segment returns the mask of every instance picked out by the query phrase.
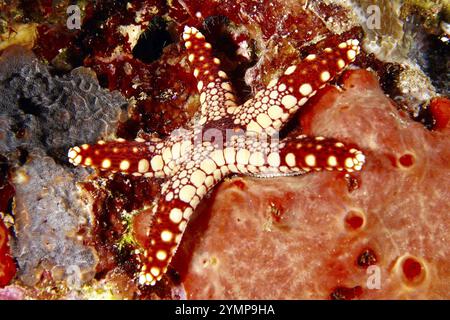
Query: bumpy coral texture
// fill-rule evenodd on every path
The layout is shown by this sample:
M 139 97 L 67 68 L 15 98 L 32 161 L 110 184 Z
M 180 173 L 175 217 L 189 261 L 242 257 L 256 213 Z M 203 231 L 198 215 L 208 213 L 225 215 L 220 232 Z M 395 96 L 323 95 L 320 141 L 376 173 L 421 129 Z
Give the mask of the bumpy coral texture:
M 31 52 L 25 51 L 19 47 L 15 47 L 4 53 L 0 62 L 0 90 L 2 98 L 0 102 L 0 131 L 2 139 L 0 145 L 0 153 L 8 154 L 19 148 L 24 148 L 30 151 L 34 149 L 42 149 L 47 153 L 54 154 L 59 160 L 63 160 L 68 146 L 75 143 L 88 140 L 93 141 L 99 136 L 105 136 L 114 132 L 121 106 L 126 105 L 126 100 L 117 92 L 112 93 L 100 87 L 94 73 L 88 69 L 82 67 L 73 70 L 70 74 L 61 76 L 52 75 L 49 68 L 37 60 Z
M 2 55 L 0 62 L 0 94 L 2 98 L 0 102 L 0 153 L 8 155 L 10 164 L 15 169 L 12 176 L 16 193 L 14 213 L 16 238 L 12 245 L 13 253 L 19 267 L 19 278 L 27 284 L 35 284 L 40 278 L 43 271 L 49 271 L 55 280 L 65 279 L 67 268 L 78 268 L 81 282 L 93 277 L 97 258 L 92 248 L 83 245 L 82 241 L 77 238 L 82 227 L 89 225 L 89 213 L 78 194 L 76 182 L 87 175 L 87 171 L 80 171 L 74 175 L 68 167 L 61 166 L 62 155 L 67 152 L 67 145 L 87 140 L 94 140 L 113 132 L 122 107 L 126 105 L 126 100 L 118 93 L 112 93 L 99 87 L 97 80 L 87 68 L 74 69 L 70 74 L 62 76 L 52 75 L 50 69 L 36 59 L 32 53 L 20 48 L 13 48 Z

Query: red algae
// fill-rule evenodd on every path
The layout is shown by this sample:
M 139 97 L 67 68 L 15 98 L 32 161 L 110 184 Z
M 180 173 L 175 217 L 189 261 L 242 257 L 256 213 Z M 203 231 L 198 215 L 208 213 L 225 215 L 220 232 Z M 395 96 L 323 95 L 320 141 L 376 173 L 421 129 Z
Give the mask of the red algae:
M 8 285 L 15 275 L 16 271 L 16 266 L 14 260 L 10 254 L 9 241 L 10 234 L 8 229 L 0 217 L 0 288 Z M 6 159 L 2 156 L 0 156 L 0 212 L 4 215 L 8 214 L 12 208 L 11 207 L 11 202 L 15 193 L 14 187 L 8 180 L 8 167 L 6 164 Z
M 443 97 L 438 97 L 432 99 L 429 107 L 435 121 L 433 128 L 435 130 L 442 130 L 447 129 L 450 121 L 450 99 Z
M 9 247 L 8 243 L 9 233 L 7 229 L 2 220 L 0 220 L 0 288 L 8 285 L 15 275 L 16 269 L 15 263 L 9 252 Z

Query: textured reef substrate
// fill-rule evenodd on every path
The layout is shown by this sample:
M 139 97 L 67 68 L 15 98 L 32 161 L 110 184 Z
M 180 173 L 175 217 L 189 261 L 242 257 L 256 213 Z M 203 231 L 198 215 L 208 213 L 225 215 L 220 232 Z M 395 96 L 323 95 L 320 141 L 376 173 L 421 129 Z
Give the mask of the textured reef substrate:
M 383 13 L 380 28 L 368 28 L 368 1 L 353 1 L 350 6 L 341 1 L 223 1 L 219 7 L 214 1 L 77 1 L 81 14 L 81 29 L 68 30 L 66 23 L 68 2 L 41 1 L 30 7 L 27 1 L 0 2 L 0 156 L 0 213 L 0 287 L 1 298 L 124 298 L 147 299 L 186 298 L 329 298 L 334 299 L 405 298 L 449 298 L 449 190 L 449 135 L 448 67 L 441 60 L 450 55 L 447 41 L 449 8 L 436 1 L 376 1 Z M 336 37 L 356 37 L 362 41 L 363 51 L 350 71 L 305 105 L 283 135 L 293 135 L 301 131 L 356 142 L 367 152 L 367 167 L 362 173 L 349 175 L 328 173 L 264 180 L 236 177 L 228 179 L 215 189 L 196 212 L 168 274 L 153 288 L 138 287 L 132 277 L 136 267 L 131 252 L 150 219 L 148 209 L 161 189 L 158 181 L 116 174 L 109 176 L 69 165 L 65 156 L 70 146 L 116 137 L 131 139 L 153 135 L 164 137 L 181 126 L 189 125 L 200 105 L 195 80 L 189 69 L 180 39 L 184 24 L 202 29 L 235 87 L 241 103 L 282 73 L 286 67 L 328 45 Z M 376 271 L 381 275 L 380 288 L 372 276 Z

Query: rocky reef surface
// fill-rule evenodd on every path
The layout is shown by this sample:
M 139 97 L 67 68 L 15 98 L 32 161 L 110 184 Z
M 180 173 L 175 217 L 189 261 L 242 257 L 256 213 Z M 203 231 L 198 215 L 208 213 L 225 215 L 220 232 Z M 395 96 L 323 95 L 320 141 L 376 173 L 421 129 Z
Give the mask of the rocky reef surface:
M 34 7 L 25 1 L 0 2 L 0 202 L 0 298 L 124 298 L 147 299 L 176 298 L 284 298 L 361 299 L 384 298 L 449 298 L 448 231 L 450 226 L 448 186 L 450 182 L 449 127 L 449 7 L 439 1 L 236 1 L 192 0 L 100 1 L 94 2 L 79 1 L 81 29 L 68 29 L 67 1 L 41 1 Z M 367 166 L 361 174 L 347 175 L 325 173 L 265 180 L 233 177 L 216 188 L 195 214 L 169 272 L 155 287 L 139 287 L 132 277 L 136 267 L 131 252 L 150 221 L 148 209 L 160 191 L 160 182 L 141 177 L 105 174 L 72 167 L 65 157 L 68 147 L 114 137 L 129 138 L 154 136 L 165 137 L 180 126 L 190 125 L 200 105 L 194 76 L 190 73 L 180 36 L 185 25 L 195 26 L 204 33 L 236 89 L 241 103 L 282 73 L 290 65 L 327 46 L 337 36 L 350 35 L 361 40 L 364 48 L 351 69 L 308 103 L 282 135 L 292 135 L 303 132 L 357 142 L 367 154 Z M 377 7 L 381 16 L 377 26 Z M 374 280 L 379 271 L 380 284 Z

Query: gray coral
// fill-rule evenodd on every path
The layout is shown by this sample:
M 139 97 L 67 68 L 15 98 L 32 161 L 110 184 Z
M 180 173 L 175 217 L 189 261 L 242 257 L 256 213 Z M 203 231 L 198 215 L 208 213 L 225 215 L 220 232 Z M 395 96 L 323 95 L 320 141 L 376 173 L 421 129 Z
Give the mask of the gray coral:
M 80 277 L 80 281 L 89 280 L 94 276 L 97 259 L 94 249 L 84 245 L 77 232 L 82 228 L 89 229 L 90 223 L 89 209 L 85 199 L 81 199 L 76 182 L 84 179 L 89 172 L 82 169 L 75 169 L 67 164 L 66 155 L 68 147 L 79 144 L 93 142 L 98 139 L 114 133 L 122 110 L 127 106 L 127 100 L 118 93 L 101 88 L 93 72 L 85 68 L 78 68 L 65 75 L 54 75 L 49 67 L 37 60 L 33 53 L 16 46 L 4 53 L 0 58 L 0 150 L 0 154 L 6 155 L 13 169 L 12 177 L 16 191 L 14 211 L 16 237 L 12 245 L 13 253 L 19 265 L 18 278 L 30 286 L 36 283 L 44 270 L 50 272 L 55 280 L 66 280 L 70 275 Z
M 30 151 L 37 149 L 45 150 L 49 154 L 64 162 L 68 147 L 82 143 L 94 142 L 99 136 L 106 136 L 115 132 L 116 126 L 121 108 L 126 107 L 127 101 L 117 92 L 111 92 L 100 87 L 94 73 L 89 69 L 82 67 L 72 70 L 69 74 L 60 76 L 51 74 L 50 69 L 44 64 L 40 63 L 32 53 L 17 47 L 5 53 L 0 61 L 0 114 L 0 153 L 12 153 L 18 148 L 24 148 Z

